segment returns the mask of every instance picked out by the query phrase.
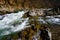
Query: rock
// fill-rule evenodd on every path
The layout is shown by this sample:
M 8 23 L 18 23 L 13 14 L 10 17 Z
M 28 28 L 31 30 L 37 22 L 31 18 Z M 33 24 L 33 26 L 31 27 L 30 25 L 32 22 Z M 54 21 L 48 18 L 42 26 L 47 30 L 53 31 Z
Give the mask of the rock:
M 13 10 L 20 9 L 30 9 L 39 8 L 37 9 L 44 8 L 48 8 L 55 7 L 60 5 L 60 3 L 59 5 L 60 1 L 56 0 L 50 1 L 52 0 L 45 0 L 47 1 L 43 0 L 0 0 L 0 11 L 7 11 L 12 12 Z

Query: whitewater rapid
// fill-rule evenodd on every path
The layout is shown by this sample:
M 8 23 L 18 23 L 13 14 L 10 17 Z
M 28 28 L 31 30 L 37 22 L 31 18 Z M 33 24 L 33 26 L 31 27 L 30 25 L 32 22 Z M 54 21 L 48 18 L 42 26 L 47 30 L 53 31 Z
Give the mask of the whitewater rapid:
M 24 16 L 25 11 L 20 12 L 20 11 L 17 13 L 6 14 L 2 16 L 0 16 L 0 36 L 7 35 L 15 32 L 20 31 L 26 28 L 27 27 L 29 26 L 26 26 L 29 19 L 30 18 L 22 18 L 23 14 Z

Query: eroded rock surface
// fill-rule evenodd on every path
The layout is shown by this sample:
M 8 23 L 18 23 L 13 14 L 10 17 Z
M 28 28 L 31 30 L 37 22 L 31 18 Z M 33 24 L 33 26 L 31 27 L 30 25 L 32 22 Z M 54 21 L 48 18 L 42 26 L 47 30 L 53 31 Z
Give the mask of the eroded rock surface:
M 60 5 L 59 2 L 60 4 L 60 0 L 0 0 L 0 11 L 5 11 L 3 12 L 7 11 L 11 12 L 15 10 L 23 9 L 27 9 L 38 8 L 47 8 L 56 7 Z

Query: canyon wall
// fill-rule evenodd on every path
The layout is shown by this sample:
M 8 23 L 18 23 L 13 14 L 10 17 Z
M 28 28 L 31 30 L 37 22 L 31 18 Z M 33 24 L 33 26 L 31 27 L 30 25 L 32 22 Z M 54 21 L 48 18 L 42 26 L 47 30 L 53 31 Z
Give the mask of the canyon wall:
M 60 5 L 59 2 L 60 4 L 60 0 L 0 0 L 0 11 L 7 11 L 12 12 L 13 10 L 26 9 L 39 8 L 39 9 L 42 8 L 48 8 L 55 7 Z

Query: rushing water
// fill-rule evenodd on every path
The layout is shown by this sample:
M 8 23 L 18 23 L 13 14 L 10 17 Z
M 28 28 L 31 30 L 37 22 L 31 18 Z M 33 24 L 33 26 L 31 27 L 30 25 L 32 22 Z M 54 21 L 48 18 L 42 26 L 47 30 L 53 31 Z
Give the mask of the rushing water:
M 1 40 L 1 36 L 7 35 L 10 34 L 23 30 L 28 27 L 31 27 L 29 26 L 25 26 L 28 24 L 29 18 L 28 17 L 26 18 L 22 18 L 22 16 L 27 12 L 23 11 L 19 11 L 18 13 L 14 13 L 2 15 L 0 15 L 0 38 Z M 43 17 L 39 17 L 38 21 L 42 24 L 47 24 L 47 23 L 51 24 L 55 24 L 60 25 L 60 15 L 57 15 L 53 16 L 49 16 Z M 51 39 L 51 34 L 48 30 L 48 33 Z M 37 34 L 38 34 L 38 33 L 37 32 Z M 36 40 L 37 40 L 37 39 L 36 38 Z
M 14 13 L 4 15 L 0 16 L 0 36 L 8 35 L 8 34 L 12 34 L 12 33 L 20 31 L 27 27 L 26 25 L 28 21 L 29 18 L 22 18 L 22 17 L 25 12 L 23 10 L 22 12 Z M 0 37 L 0 38 L 1 38 L 2 37 Z
M 54 15 L 56 16 L 52 16 L 40 17 L 39 18 L 40 23 L 45 24 L 50 23 L 48 24 L 53 24 L 60 25 L 60 15 Z

